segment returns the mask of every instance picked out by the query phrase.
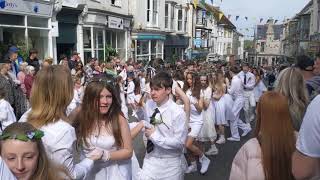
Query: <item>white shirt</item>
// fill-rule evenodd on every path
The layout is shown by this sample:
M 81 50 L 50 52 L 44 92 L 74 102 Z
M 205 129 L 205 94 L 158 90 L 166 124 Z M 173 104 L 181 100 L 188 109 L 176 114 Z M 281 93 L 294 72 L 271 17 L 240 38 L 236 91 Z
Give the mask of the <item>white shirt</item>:
M 186 115 L 183 109 L 180 107 L 170 99 L 167 102 L 159 107 L 157 107 L 156 103 L 152 100 L 147 100 L 145 108 L 145 117 L 149 117 L 146 121 L 150 122 L 150 118 L 154 111 L 154 109 L 158 108 L 160 112 L 156 115 L 155 119 L 162 119 L 163 123 L 155 125 L 155 132 L 150 136 L 150 140 L 154 143 L 154 150 L 147 155 L 160 158 L 164 158 L 179 157 L 183 154 L 183 150 L 184 146 L 187 136 L 187 131 L 188 133 L 187 126 Z
M 319 111 L 320 103 L 320 94 L 313 99 L 313 100 L 308 107 L 304 117 L 303 120 L 299 133 L 298 139 L 296 145 L 297 150 L 298 150 L 302 153 L 310 157 L 319 158 L 320 156 L 320 115 Z
M 79 163 L 74 162 L 74 154 L 76 138 L 75 129 L 71 125 L 64 121 L 60 119 L 60 120 L 54 122 L 46 125 L 40 128 L 44 132 L 44 136 L 42 140 L 48 156 L 50 160 L 59 165 L 65 166 L 68 170 L 73 180 L 74 179 L 81 179 L 85 177 L 92 168 L 94 161 L 90 159 L 86 158 Z M 19 121 L 22 122 L 27 122 L 27 118 L 28 114 L 31 110 L 30 108 L 21 118 Z
M 129 81 L 128 83 L 127 90 L 127 95 L 134 95 L 134 92 L 135 86 L 133 81 Z
M 2 127 L 2 131 L 3 130 L 8 126 L 13 123 L 16 122 L 16 118 L 14 112 L 14 111 L 9 102 L 8 103 L 5 99 L 1 99 L 0 102 L 0 119 Z M 0 132 L 2 132 L 1 130 L 0 128 Z
M 250 72 L 244 73 L 246 72 L 242 71 L 236 76 L 239 76 L 242 82 L 245 89 L 248 90 L 253 90 L 253 89 L 255 86 L 256 81 L 255 78 L 254 74 Z M 246 84 L 244 84 L 244 81 L 246 75 Z
M 228 93 L 233 97 L 234 101 L 236 98 L 243 97 L 244 92 L 243 85 L 243 84 L 240 78 L 236 75 L 234 76 L 233 77 L 231 83 L 230 89 L 228 89 Z
M 192 94 L 191 90 L 187 90 L 186 93 L 186 94 L 190 101 L 190 122 L 188 123 L 194 123 L 203 124 L 203 119 L 201 113 L 202 112 L 198 112 L 194 104 L 198 103 L 198 99 L 192 96 Z

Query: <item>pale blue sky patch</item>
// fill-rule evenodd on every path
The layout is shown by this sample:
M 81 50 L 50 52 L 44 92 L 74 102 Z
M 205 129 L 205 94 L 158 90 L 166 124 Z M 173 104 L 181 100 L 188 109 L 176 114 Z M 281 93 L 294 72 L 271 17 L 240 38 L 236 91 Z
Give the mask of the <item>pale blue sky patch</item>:
M 259 25 L 260 18 L 264 18 L 262 24 L 264 24 L 268 18 L 272 18 L 278 20 L 278 24 L 282 23 L 285 18 L 291 18 L 297 14 L 298 12 L 302 10 L 305 5 L 310 1 L 308 0 L 221 0 L 213 0 L 214 4 L 219 6 L 226 16 L 231 15 L 230 21 L 237 27 L 238 31 L 248 36 L 253 36 L 254 28 L 258 23 Z M 211 0 L 206 0 L 207 3 L 211 4 Z M 237 22 L 236 20 L 236 16 L 240 16 Z M 246 22 L 245 17 L 248 17 L 248 20 Z

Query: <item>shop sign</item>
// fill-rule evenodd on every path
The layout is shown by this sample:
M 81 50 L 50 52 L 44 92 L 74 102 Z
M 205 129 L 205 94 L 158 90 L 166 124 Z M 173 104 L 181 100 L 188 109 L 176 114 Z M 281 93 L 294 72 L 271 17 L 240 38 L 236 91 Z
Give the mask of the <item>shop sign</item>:
M 51 17 L 52 15 L 53 4 L 45 4 L 36 2 L 20 0 L 0 0 L 0 12 L 4 12 L 9 13 L 27 15 L 37 15 Z
M 108 19 L 108 26 L 109 28 L 118 29 L 123 29 L 123 23 L 124 25 L 123 21 L 123 20 L 124 19 L 120 18 L 109 16 Z

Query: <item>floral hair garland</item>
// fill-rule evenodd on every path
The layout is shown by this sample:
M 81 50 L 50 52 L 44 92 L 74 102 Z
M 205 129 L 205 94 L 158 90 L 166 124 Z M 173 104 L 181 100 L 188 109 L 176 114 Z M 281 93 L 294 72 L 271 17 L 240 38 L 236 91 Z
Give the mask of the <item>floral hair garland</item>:
M 42 140 L 40 139 L 44 136 L 44 132 L 40 130 L 33 130 L 35 131 L 30 131 L 25 134 L 17 134 L 5 133 L 0 136 L 0 140 L 13 139 L 20 140 L 26 142 L 30 140 Z

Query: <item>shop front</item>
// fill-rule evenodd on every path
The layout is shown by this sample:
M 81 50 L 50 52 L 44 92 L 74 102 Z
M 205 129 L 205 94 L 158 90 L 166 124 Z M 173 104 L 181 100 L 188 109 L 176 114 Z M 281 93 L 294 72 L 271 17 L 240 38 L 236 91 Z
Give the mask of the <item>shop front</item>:
M 39 59 L 43 59 L 49 56 L 53 57 L 52 43 L 52 39 L 50 34 L 51 28 L 51 19 L 53 6 L 52 2 L 48 1 L 43 1 L 39 2 L 22 0 L 6 0 L 0 8 L 0 52 L 2 56 L 5 52 L 9 46 L 14 45 L 21 49 L 21 54 L 25 56 L 30 48 L 36 48 L 38 52 Z
M 159 58 L 163 59 L 164 57 L 164 42 L 166 38 L 166 36 L 162 34 L 148 33 L 133 33 L 132 36 L 132 43 L 131 45 L 133 53 L 133 56 L 136 61 L 142 61 L 147 62 L 152 60 L 153 59 Z
M 95 13 L 90 11 L 85 19 L 83 27 L 83 49 L 84 59 L 86 60 L 91 57 L 95 57 L 101 61 L 107 61 L 110 56 L 118 55 L 122 60 L 127 60 L 130 55 L 128 48 L 128 42 L 130 38 L 130 24 L 132 16 L 120 16 L 111 15 L 107 13 Z
M 165 47 L 164 54 L 164 58 L 166 61 L 179 60 L 185 60 L 186 58 L 186 49 L 188 48 L 189 44 L 189 38 L 185 36 L 175 35 L 167 35 L 164 44 L 164 49 Z

